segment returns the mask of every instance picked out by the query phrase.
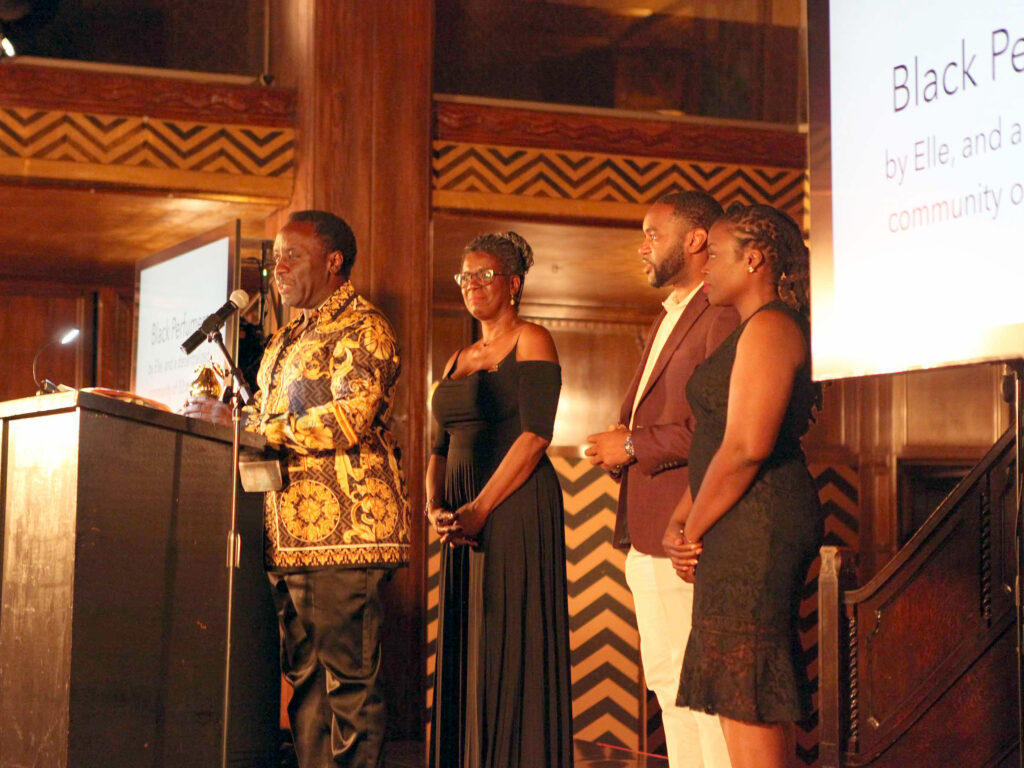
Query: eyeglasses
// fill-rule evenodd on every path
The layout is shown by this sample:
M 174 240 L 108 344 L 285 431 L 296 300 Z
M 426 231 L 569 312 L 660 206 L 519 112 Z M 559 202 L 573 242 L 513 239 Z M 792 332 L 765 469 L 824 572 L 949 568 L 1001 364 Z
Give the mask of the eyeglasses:
M 474 272 L 466 272 L 456 273 L 453 277 L 456 283 L 460 286 L 464 286 L 469 285 L 471 281 L 475 280 L 479 285 L 489 285 L 498 275 L 507 275 L 507 273 L 498 272 L 493 269 L 488 268 L 478 270 Z

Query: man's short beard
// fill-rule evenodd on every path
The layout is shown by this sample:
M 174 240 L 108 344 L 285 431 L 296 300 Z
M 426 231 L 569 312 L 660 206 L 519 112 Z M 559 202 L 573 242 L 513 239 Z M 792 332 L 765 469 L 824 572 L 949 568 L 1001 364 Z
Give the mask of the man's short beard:
M 655 288 L 660 288 L 676 278 L 685 267 L 686 261 L 684 249 L 680 246 L 660 264 L 656 265 L 652 263 L 652 273 L 649 281 L 651 286 Z

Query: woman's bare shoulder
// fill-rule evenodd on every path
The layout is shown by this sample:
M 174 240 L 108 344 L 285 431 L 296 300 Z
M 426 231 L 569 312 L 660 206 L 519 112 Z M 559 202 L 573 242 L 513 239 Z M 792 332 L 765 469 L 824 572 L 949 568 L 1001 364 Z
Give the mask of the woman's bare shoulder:
M 768 363 L 777 363 L 784 359 L 800 364 L 807 356 L 806 338 L 797 320 L 788 313 L 782 310 L 771 308 L 759 311 L 748 321 L 738 343 L 737 354 L 749 354 Z
M 554 341 L 549 331 L 538 323 L 525 322 L 518 337 L 516 359 L 520 361 L 533 360 L 542 360 L 558 363 L 558 356 Z

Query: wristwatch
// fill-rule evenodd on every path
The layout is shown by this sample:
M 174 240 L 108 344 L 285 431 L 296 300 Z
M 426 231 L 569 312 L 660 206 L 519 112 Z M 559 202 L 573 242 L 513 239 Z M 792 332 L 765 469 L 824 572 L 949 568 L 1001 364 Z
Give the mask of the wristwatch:
M 635 449 L 632 441 L 632 437 L 630 432 L 626 437 L 623 444 L 624 451 L 628 455 L 630 459 L 635 459 Z

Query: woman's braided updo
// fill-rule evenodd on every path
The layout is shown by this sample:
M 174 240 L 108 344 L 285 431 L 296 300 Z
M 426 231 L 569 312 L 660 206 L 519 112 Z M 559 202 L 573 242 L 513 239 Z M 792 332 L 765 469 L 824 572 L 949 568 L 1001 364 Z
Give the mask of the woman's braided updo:
M 520 275 L 520 284 L 514 299 L 518 306 L 522 293 L 526 274 L 534 262 L 532 248 L 522 236 L 513 231 L 478 235 L 464 249 L 464 256 L 472 252 L 483 252 L 497 259 L 502 264 L 502 271 L 510 275 Z
M 780 299 L 791 308 L 809 318 L 809 252 L 804 242 L 800 229 L 789 215 L 771 206 L 734 203 L 726 211 L 721 219 L 731 224 L 733 233 L 741 250 L 749 246 L 757 247 L 764 254 Z M 810 420 L 815 421 L 815 412 L 820 411 L 823 403 L 823 388 L 821 383 L 811 383 Z
M 721 219 L 732 224 L 733 233 L 741 249 L 751 246 L 758 248 L 764 255 L 776 287 L 779 298 L 792 308 L 805 316 L 809 316 L 809 253 L 799 228 L 789 215 L 771 206 L 733 203 L 725 212 Z

